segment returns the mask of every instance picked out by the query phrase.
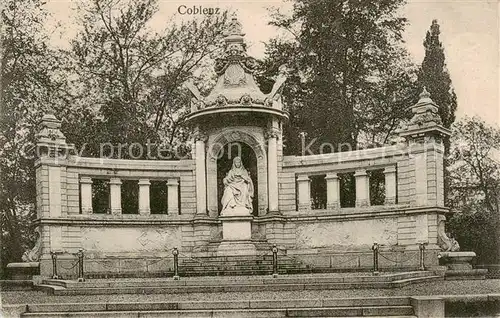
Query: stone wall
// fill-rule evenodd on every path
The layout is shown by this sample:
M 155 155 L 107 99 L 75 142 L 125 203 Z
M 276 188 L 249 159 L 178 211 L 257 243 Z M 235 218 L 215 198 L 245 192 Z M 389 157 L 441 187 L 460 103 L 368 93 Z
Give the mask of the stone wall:
M 374 241 L 384 245 L 397 245 L 398 235 L 397 219 L 393 217 L 390 218 L 384 218 L 361 220 L 333 221 L 302 223 L 296 225 L 296 248 L 300 249 L 321 248 L 338 248 L 345 249 L 346 247 L 353 246 L 359 248 L 364 246 L 370 248 Z

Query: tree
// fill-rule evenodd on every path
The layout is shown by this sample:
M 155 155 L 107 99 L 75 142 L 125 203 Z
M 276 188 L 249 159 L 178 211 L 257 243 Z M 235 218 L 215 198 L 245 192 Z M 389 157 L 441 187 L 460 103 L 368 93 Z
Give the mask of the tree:
M 0 163 L 1 175 L 0 188 L 1 234 L 2 248 L 1 255 L 2 263 L 0 267 L 2 271 L 7 262 L 20 260 L 22 254 L 30 245 L 30 222 L 35 216 L 35 189 L 34 162 L 29 151 L 34 142 L 34 128 L 42 113 L 55 98 L 53 93 L 57 90 L 57 83 L 51 79 L 51 73 L 58 63 L 45 44 L 48 39 L 42 27 L 47 15 L 42 1 L 26 0 L 24 1 L 8 1 L 4 4 L 1 14 L 2 23 L 1 32 L 1 89 L 0 102 L 1 108 Z
M 500 212 L 498 199 L 500 195 L 500 129 L 489 126 L 478 117 L 466 118 L 454 125 L 450 166 L 450 188 L 449 199 L 452 209 L 457 211 L 450 223 L 450 227 L 462 245 L 476 250 L 481 261 L 492 263 L 500 258 Z
M 439 114 L 445 127 L 449 129 L 455 120 L 455 114 L 457 107 L 457 97 L 452 86 L 452 82 L 450 76 L 446 67 L 444 49 L 439 39 L 440 31 L 440 27 L 437 20 L 433 20 L 429 31 L 427 31 L 425 39 L 423 43 L 425 50 L 425 56 L 419 71 L 419 83 L 421 88 L 426 87 L 435 103 L 439 106 Z M 450 144 L 448 137 L 447 142 L 446 150 L 448 154 Z
M 398 16 L 397 10 L 405 2 L 401 0 L 379 1 L 337 1 L 317 0 L 313 1 L 295 0 L 293 13 L 291 17 L 275 12 L 271 24 L 289 33 L 289 38 L 277 38 L 269 42 L 266 49 L 267 56 L 262 65 L 270 71 L 261 73 L 259 80 L 264 90 L 280 65 L 286 63 L 292 75 L 284 92 L 283 97 L 290 113 L 290 128 L 285 131 L 286 146 L 285 151 L 289 154 L 298 154 L 301 147 L 298 132 L 305 131 L 308 135 L 308 139 L 317 138 L 313 151 L 318 151 L 321 143 L 328 142 L 334 147 L 333 151 L 338 151 L 341 144 L 350 145 L 345 150 L 370 143 L 386 143 L 403 117 L 407 115 L 406 109 L 415 98 L 416 91 L 413 82 L 412 76 L 415 72 L 402 45 L 402 34 L 407 19 Z
M 425 86 L 430 93 L 433 100 L 439 107 L 439 114 L 444 126 L 449 129 L 455 120 L 455 114 L 457 107 L 457 97 L 452 86 L 452 82 L 450 76 L 446 67 L 444 49 L 439 39 L 440 31 L 440 27 L 437 20 L 433 20 L 429 31 L 427 31 L 425 39 L 423 43 L 425 50 L 425 56 L 419 72 L 419 83 L 422 89 Z M 445 162 L 444 160 L 445 176 L 444 190 L 445 200 L 448 203 L 449 182 L 450 184 L 448 169 L 448 157 L 450 153 L 450 138 L 446 137 L 444 140 Z
M 180 24 L 172 24 L 161 33 L 152 31 L 147 25 L 157 10 L 157 0 L 110 1 L 93 0 L 79 7 L 81 15 L 79 23 L 84 27 L 72 42 L 72 49 L 69 56 L 74 65 L 71 69 L 75 73 L 72 85 L 74 100 L 82 112 L 72 112 L 63 127 L 68 133 L 68 139 L 81 149 L 86 143 L 85 155 L 99 156 L 99 143 L 125 144 L 138 143 L 145 146 L 149 139 L 150 143 L 180 144 L 187 139 L 187 133 L 180 124 L 189 101 L 189 96 L 181 88 L 184 81 L 191 77 L 205 65 L 214 51 L 218 49 L 226 14 L 206 17 L 200 20 L 193 20 Z M 79 121 L 74 116 L 86 116 L 85 138 L 81 138 L 80 127 L 76 127 L 72 124 Z M 123 158 L 137 156 L 125 151 L 119 156 Z M 146 157 L 145 151 L 142 157 Z

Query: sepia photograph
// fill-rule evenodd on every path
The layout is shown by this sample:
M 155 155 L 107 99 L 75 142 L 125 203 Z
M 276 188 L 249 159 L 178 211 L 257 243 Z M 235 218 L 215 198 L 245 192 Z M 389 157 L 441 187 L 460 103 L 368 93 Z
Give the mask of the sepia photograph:
M 491 0 L 5 0 L 0 3 L 0 318 L 77 317 L 417 317 L 500 317 L 500 1 Z

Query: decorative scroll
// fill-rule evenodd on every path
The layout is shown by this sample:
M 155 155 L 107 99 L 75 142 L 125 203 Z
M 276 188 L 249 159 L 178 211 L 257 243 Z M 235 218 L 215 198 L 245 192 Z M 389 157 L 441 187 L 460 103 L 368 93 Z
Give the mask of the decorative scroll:
M 37 228 L 35 232 L 37 234 L 37 238 L 36 242 L 34 246 L 31 250 L 25 251 L 22 257 L 23 262 L 37 262 L 40 260 L 41 252 L 42 239 L 41 236 L 40 228 Z
M 457 241 L 453 238 L 448 237 L 446 233 L 445 228 L 446 217 L 443 215 L 438 215 L 438 225 L 437 229 L 438 235 L 438 244 L 440 247 L 442 251 L 451 252 L 456 252 L 460 250 L 460 247 L 458 241 Z

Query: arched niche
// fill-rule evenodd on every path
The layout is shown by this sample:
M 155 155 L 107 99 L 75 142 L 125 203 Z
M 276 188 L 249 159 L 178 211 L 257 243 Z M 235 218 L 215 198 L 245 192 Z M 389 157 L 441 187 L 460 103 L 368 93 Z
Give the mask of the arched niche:
M 258 175 L 256 154 L 250 146 L 243 142 L 229 142 L 221 149 L 217 157 L 217 195 L 218 211 L 220 215 L 222 208 L 222 197 L 224 193 L 224 188 L 223 180 L 232 167 L 234 158 L 240 157 L 245 168 L 249 173 L 253 184 L 254 192 L 252 207 L 253 207 L 252 214 L 257 217 L 258 213 Z
M 253 185 L 256 189 L 257 195 L 253 200 L 257 200 L 257 210 L 253 215 L 264 215 L 268 206 L 267 175 L 267 158 L 264 146 L 264 137 L 262 129 L 252 129 L 245 126 L 240 128 L 235 128 L 225 129 L 209 134 L 209 138 L 207 144 L 207 159 L 206 163 L 207 179 L 207 204 L 210 216 L 215 217 L 219 215 L 219 201 L 218 169 L 217 164 L 218 158 L 224 147 L 231 143 L 241 143 L 250 148 L 255 156 L 257 176 L 256 177 L 257 185 Z

